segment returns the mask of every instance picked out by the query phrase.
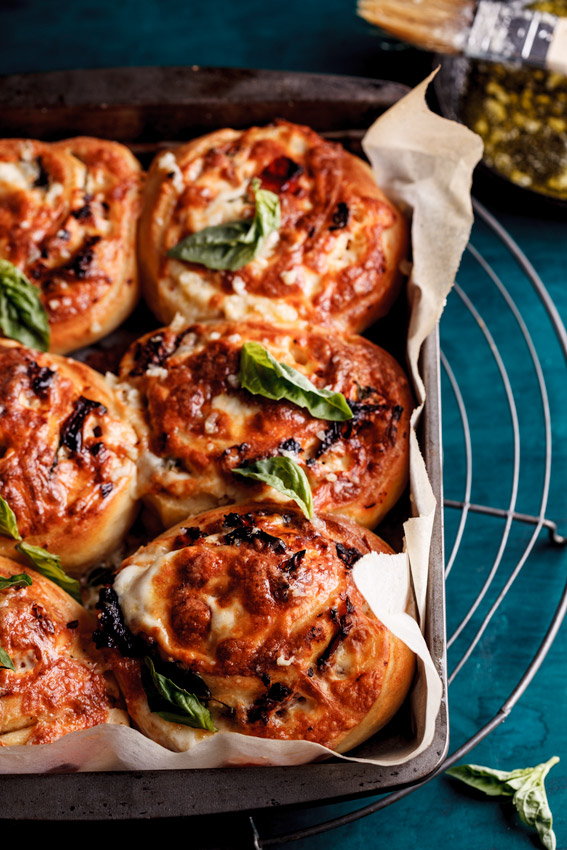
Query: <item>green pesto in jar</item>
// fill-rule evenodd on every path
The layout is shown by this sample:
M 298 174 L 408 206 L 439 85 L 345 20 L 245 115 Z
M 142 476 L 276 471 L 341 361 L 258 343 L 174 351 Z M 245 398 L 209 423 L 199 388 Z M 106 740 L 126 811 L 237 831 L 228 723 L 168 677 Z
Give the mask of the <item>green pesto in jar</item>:
M 567 76 L 537 69 L 518 69 L 480 62 L 473 65 L 469 78 L 467 96 L 463 112 L 464 122 L 481 136 L 485 144 L 484 161 L 518 185 L 562 199 L 567 199 Z M 567 16 L 567 0 L 540 0 L 529 7 Z

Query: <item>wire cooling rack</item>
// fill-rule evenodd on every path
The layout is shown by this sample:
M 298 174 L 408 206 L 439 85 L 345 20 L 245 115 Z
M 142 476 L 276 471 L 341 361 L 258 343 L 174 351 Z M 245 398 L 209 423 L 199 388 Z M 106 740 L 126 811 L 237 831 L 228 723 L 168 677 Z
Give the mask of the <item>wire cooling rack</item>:
M 285 833 L 278 832 L 277 817 L 262 814 L 250 819 L 252 846 L 258 850 L 303 839 L 343 826 L 387 807 L 412 793 L 467 754 L 508 716 L 532 680 L 550 648 L 567 610 L 567 584 L 550 588 L 538 587 L 537 577 L 524 569 L 539 558 L 561 559 L 567 539 L 548 506 L 564 511 L 563 483 L 567 479 L 566 456 L 555 457 L 552 477 L 552 423 L 567 414 L 547 389 L 549 369 L 565 377 L 567 365 L 567 332 L 541 278 L 513 238 L 483 205 L 474 200 L 475 226 L 441 324 L 445 514 L 449 686 L 468 669 L 467 700 L 472 701 L 476 692 L 491 693 L 493 702 L 487 717 L 429 778 L 416 785 L 400 789 L 346 814 Z M 521 617 L 507 617 L 519 581 L 532 581 L 534 594 L 542 593 L 542 611 L 533 645 L 528 641 L 509 682 L 501 672 L 497 647 L 518 639 Z M 495 666 L 487 670 L 483 660 L 490 644 Z M 467 571 L 466 586 L 476 588 L 468 596 L 463 594 L 463 570 Z M 518 287 L 522 288 L 522 313 L 517 305 Z M 449 690 L 449 706 L 455 710 Z

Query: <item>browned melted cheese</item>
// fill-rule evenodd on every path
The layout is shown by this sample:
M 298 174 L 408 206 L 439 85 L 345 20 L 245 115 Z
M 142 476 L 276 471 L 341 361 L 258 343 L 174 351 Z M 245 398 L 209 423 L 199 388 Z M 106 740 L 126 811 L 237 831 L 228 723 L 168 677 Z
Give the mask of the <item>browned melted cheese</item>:
M 20 534 L 29 541 L 65 556 L 68 550 L 80 550 L 79 541 L 88 549 L 90 544 L 87 538 L 88 527 L 114 512 L 135 479 L 135 434 L 127 423 L 121 421 L 116 402 L 102 378 L 83 364 L 28 349 L 3 339 L 0 344 L 0 493 L 15 513 Z M 7 538 L 1 537 L 2 545 L 11 543 Z M 106 542 L 102 538 L 100 545 L 105 548 Z
M 122 379 L 130 382 L 141 391 L 147 437 L 152 454 L 164 461 L 147 467 L 141 490 L 158 509 L 166 526 L 182 519 L 185 515 L 219 504 L 274 495 L 267 486 L 234 476 L 233 469 L 257 460 L 282 454 L 292 457 L 304 470 L 312 487 L 316 512 L 338 512 L 371 527 L 388 511 L 402 492 L 407 478 L 409 422 L 413 403 L 407 379 L 398 363 L 386 352 L 361 337 L 339 338 L 319 330 L 271 327 L 264 323 L 220 323 L 185 327 L 177 331 L 167 327 L 142 339 L 132 347 L 120 366 Z M 237 380 L 242 346 L 247 341 L 261 342 L 276 359 L 304 373 L 316 386 L 342 392 L 351 404 L 354 418 L 341 424 L 319 419 L 291 402 L 270 400 L 240 388 Z
M 40 289 L 43 303 L 48 313 L 52 336 L 51 350 L 65 352 L 98 338 L 116 325 L 106 312 L 114 307 L 119 322 L 123 319 L 121 302 L 134 303 L 137 287 L 137 278 L 134 261 L 136 221 L 140 206 L 140 167 L 127 149 L 116 143 L 93 139 L 79 138 L 51 144 L 28 140 L 0 140 L 0 256 L 18 266 Z
M 170 321 L 177 309 L 190 321 L 224 316 L 236 320 L 252 317 L 274 321 L 306 320 L 344 330 L 359 331 L 387 312 L 399 290 L 398 264 L 406 249 L 405 225 L 398 211 L 378 189 L 366 164 L 308 128 L 281 121 L 263 128 L 254 127 L 243 132 L 221 130 L 155 159 L 149 174 L 150 192 L 142 223 L 141 259 L 160 294 L 149 298 L 161 319 Z M 165 253 L 189 234 L 209 226 L 254 215 L 254 197 L 249 187 L 251 178 L 258 177 L 263 187 L 279 195 L 282 224 L 258 258 L 236 271 L 214 271 L 199 265 L 168 259 Z
M 263 507 L 248 504 L 228 513 L 221 509 L 191 519 L 192 527 L 176 527 L 126 561 L 114 584 L 128 627 L 157 645 L 162 656 L 202 675 L 215 698 L 230 708 L 211 701 L 209 707 L 220 731 L 235 731 L 262 737 L 310 740 L 332 747 L 363 721 L 379 698 L 403 700 L 403 694 L 383 693 L 384 683 L 393 676 L 394 638 L 374 616 L 353 582 L 351 569 L 358 558 L 371 551 L 391 552 L 386 544 L 370 532 L 346 522 L 327 517 L 310 523 L 296 510 L 285 512 L 271 503 Z M 139 678 L 130 661 L 123 668 L 128 706 L 138 723 L 137 706 L 144 699 Z
M 120 702 L 117 688 L 100 653 L 93 646 L 91 636 L 94 625 L 92 617 L 60 589 L 30 569 L 25 569 L 34 581 L 30 587 L 0 590 L 0 645 L 10 656 L 17 671 L 0 669 L 0 746 L 16 743 L 37 744 L 49 743 L 70 732 L 108 722 L 126 722 L 122 712 L 112 720 L 112 713 Z M 21 566 L 2 557 L 0 564 L 0 575 L 8 576 L 22 572 Z

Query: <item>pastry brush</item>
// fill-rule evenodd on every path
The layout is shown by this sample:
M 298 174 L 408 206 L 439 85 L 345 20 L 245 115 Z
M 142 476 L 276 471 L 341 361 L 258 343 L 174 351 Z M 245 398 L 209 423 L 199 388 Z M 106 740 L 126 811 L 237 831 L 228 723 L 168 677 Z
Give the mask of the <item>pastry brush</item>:
M 444 53 L 462 53 L 469 57 L 515 65 L 531 65 L 567 74 L 567 19 L 542 11 L 531 9 L 521 0 L 506 2 L 463 0 L 358 0 L 358 13 L 369 22 L 404 40 L 426 49 Z

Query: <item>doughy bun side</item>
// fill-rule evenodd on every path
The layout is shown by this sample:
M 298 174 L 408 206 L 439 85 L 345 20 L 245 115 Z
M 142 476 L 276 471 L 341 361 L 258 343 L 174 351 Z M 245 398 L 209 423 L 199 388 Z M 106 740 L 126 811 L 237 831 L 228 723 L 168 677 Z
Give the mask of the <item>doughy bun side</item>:
M 238 321 L 252 319 L 276 323 L 297 321 L 326 326 L 340 332 L 360 332 L 389 310 L 400 290 L 402 278 L 398 268 L 408 248 L 407 226 L 401 214 L 377 186 L 369 166 L 337 145 L 324 140 L 311 129 L 280 120 L 265 127 L 254 127 L 244 131 L 222 129 L 157 156 L 149 170 L 139 234 L 139 261 L 145 297 L 154 312 L 162 322 L 170 322 L 178 311 L 190 322 L 221 318 Z M 282 216 L 280 228 L 270 236 L 256 259 L 236 271 L 219 271 L 167 257 L 167 251 L 194 231 L 253 216 L 254 198 L 250 182 L 257 176 L 265 188 L 279 195 Z
M 325 515 L 309 523 L 295 507 L 253 503 L 219 509 L 188 518 L 127 559 L 114 581 L 114 593 L 126 626 L 140 643 L 139 655 L 152 654 L 157 664 L 170 661 L 201 676 L 215 699 L 207 703 L 217 729 L 268 738 L 312 740 L 336 750 L 353 746 L 375 733 L 402 704 L 414 674 L 414 655 L 375 618 L 353 581 L 351 568 L 359 557 L 371 551 L 392 552 L 386 544 L 371 532 L 345 520 Z M 164 721 L 149 709 L 141 678 L 139 659 L 117 657 L 115 670 L 134 721 L 143 732 L 174 751 L 187 750 L 212 733 Z
M 146 503 L 157 512 L 165 528 L 189 515 L 227 503 L 274 498 L 275 491 L 268 486 L 236 476 L 232 470 L 266 457 L 287 455 L 302 467 L 311 485 L 316 513 L 338 513 L 369 527 L 376 525 L 399 498 L 407 483 L 409 424 L 413 403 L 408 381 L 401 367 L 387 352 L 360 336 L 342 337 L 320 329 L 300 329 L 295 326 L 227 322 L 187 325 L 177 322 L 143 337 L 131 347 L 120 365 L 120 380 L 139 391 L 144 451 L 140 451 L 140 491 Z M 246 342 L 260 343 L 278 361 L 296 369 L 318 387 L 343 393 L 351 406 L 353 418 L 341 423 L 314 418 L 308 410 L 285 400 L 274 401 L 241 388 L 238 378 L 242 348 Z
M 20 533 L 27 543 L 44 548 L 60 557 L 65 571 L 79 574 L 109 554 L 119 545 L 135 517 L 138 438 L 129 421 L 129 411 L 116 397 L 102 376 L 82 363 L 69 359 L 28 349 L 12 341 L 0 340 L 0 494 L 14 511 Z M 15 541 L 0 534 L 0 554 L 11 556 L 27 564 L 27 559 L 15 551 Z
M 25 572 L 32 578 L 32 586 L 0 589 L 0 646 L 9 654 L 16 670 L 0 669 L 0 746 L 49 743 L 70 732 L 104 723 L 130 724 L 116 682 L 102 654 L 95 648 L 91 638 L 95 623 L 94 618 L 58 586 L 26 566 Z M 20 564 L 0 556 L 0 576 L 8 577 L 23 572 Z
M 118 143 L 86 137 L 80 137 L 50 144 L 28 139 L 0 140 L 0 234 L 0 256 L 18 266 L 41 291 L 41 297 L 49 318 L 51 333 L 51 352 L 65 353 L 87 345 L 105 336 L 121 324 L 135 306 L 139 292 L 135 250 L 137 223 L 141 207 L 141 167 L 129 150 Z

